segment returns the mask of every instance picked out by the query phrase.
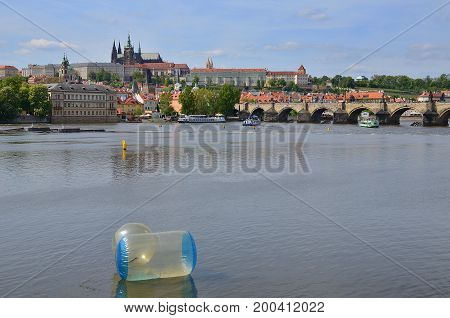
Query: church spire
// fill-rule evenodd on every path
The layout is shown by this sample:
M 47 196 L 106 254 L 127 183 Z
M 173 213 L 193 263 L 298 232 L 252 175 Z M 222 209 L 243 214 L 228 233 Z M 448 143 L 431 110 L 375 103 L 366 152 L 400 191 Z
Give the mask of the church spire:
M 111 55 L 111 63 L 116 63 L 117 59 L 117 52 L 115 44 L 115 40 L 114 39 Z
M 138 54 L 141 55 L 141 47 L 140 42 L 139 40 Z
M 118 43 L 118 47 L 117 52 L 118 54 L 122 54 L 122 51 L 120 41 Z
M 128 34 L 127 47 L 130 48 L 132 47 L 131 43 L 130 34 L 129 32 Z
M 212 69 L 213 67 L 213 63 L 212 58 L 208 57 L 206 65 L 207 70 L 208 69 Z

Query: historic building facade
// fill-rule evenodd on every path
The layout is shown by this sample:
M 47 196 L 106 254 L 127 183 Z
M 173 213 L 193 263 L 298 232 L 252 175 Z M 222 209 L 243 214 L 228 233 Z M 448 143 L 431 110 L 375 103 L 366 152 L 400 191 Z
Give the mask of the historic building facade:
M 52 123 L 104 123 L 117 122 L 117 100 L 115 91 L 104 86 L 96 85 L 73 84 L 65 82 L 66 83 L 51 84 L 48 88 L 49 98 L 52 104 L 52 115 L 51 119 Z
M 159 53 L 142 53 L 141 50 L 140 41 L 137 52 L 134 51 L 134 47 L 131 42 L 130 35 L 128 35 L 128 39 L 126 44 L 122 51 L 121 45 L 119 41 L 118 47 L 117 49 L 114 40 L 111 55 L 111 63 L 118 63 L 124 65 L 128 65 L 148 63 L 159 63 L 163 62 L 163 61 Z
M 7 65 L 0 65 L 0 79 L 4 78 L 9 77 L 15 76 L 19 74 L 18 70 L 16 67 Z
M 293 82 L 299 86 L 308 86 L 311 82 L 310 76 L 306 72 L 306 70 L 302 64 L 297 71 L 281 71 L 279 72 L 269 71 L 265 69 L 241 68 L 215 68 L 212 59 L 208 58 L 205 68 L 196 68 L 192 69 L 188 77 L 188 81 L 192 82 L 197 78 L 199 85 L 216 85 L 231 84 L 237 86 L 257 87 L 258 85 L 263 86 L 268 84 L 270 80 L 275 79 L 275 80 L 284 79 L 286 83 Z
M 266 78 L 266 85 L 272 80 L 283 80 L 287 83 L 293 82 L 294 83 L 298 86 L 307 86 L 311 84 L 311 80 L 310 76 L 306 73 L 306 69 L 302 64 L 297 71 L 267 71 Z

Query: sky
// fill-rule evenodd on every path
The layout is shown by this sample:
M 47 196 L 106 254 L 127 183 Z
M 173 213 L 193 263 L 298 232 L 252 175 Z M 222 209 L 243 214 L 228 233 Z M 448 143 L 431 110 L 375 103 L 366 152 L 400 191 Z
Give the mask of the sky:
M 301 1 L 287 0 L 237 0 L 207 1 L 193 0 L 185 1 L 136 0 L 132 1 L 100 0 L 50 0 L 34 1 L 0 0 L 0 65 L 13 65 L 20 68 L 30 64 L 60 63 L 65 51 L 71 63 L 92 61 L 97 62 L 109 62 L 113 40 L 120 41 L 123 47 L 129 32 L 136 49 L 140 40 L 143 52 L 159 52 L 165 61 L 188 64 L 191 68 L 204 66 L 208 57 L 212 58 L 215 67 L 234 68 L 263 68 L 276 71 L 294 71 L 303 63 L 309 74 L 316 76 L 341 74 L 355 77 L 360 75 L 371 76 L 375 74 L 406 75 L 414 77 L 437 76 L 444 73 L 450 74 L 450 0 L 407 1 L 389 0 L 366 1 L 342 0 Z M 376 49 L 401 33 L 401 35 L 382 48 Z M 444 6 L 426 19 L 420 21 L 442 5 Z M 349 69 L 352 65 L 367 55 L 371 55 Z

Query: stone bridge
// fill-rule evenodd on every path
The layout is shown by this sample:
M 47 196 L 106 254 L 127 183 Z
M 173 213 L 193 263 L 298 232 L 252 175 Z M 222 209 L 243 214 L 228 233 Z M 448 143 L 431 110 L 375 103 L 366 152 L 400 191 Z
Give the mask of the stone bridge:
M 246 103 L 236 104 L 235 107 L 239 112 L 240 118 L 245 118 L 252 113 L 265 121 L 272 122 L 286 122 L 292 118 L 290 114 L 292 110 L 297 111 L 296 121 L 300 123 L 319 123 L 322 115 L 325 111 L 333 113 L 333 123 L 337 124 L 352 123 L 357 123 L 357 119 L 363 110 L 368 110 L 377 116 L 381 124 L 390 124 L 394 125 L 400 123 L 400 116 L 406 111 L 410 109 L 414 110 L 422 114 L 423 122 L 423 126 L 448 126 L 448 121 L 450 113 L 450 103 L 442 102 L 387 103 L 385 102 L 333 102 L 315 103 L 304 102 L 300 103 Z

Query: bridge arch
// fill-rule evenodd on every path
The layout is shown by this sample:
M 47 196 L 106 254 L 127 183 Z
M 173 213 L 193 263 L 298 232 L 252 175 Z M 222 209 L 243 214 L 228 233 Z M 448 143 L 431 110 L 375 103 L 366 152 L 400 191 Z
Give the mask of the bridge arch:
M 327 111 L 333 113 L 332 109 L 325 107 L 321 107 L 314 110 L 311 115 L 311 121 L 314 123 L 319 123 L 321 122 L 323 113 Z
M 289 116 L 290 112 L 294 110 L 292 107 L 284 107 L 278 114 L 278 121 L 281 122 L 288 122 L 289 118 Z
M 441 112 L 438 119 L 442 125 L 447 126 L 449 125 L 450 109 L 450 108 L 448 108 Z
M 258 107 L 254 109 L 251 113 L 251 115 L 254 115 L 258 117 L 261 121 L 264 119 L 264 109 L 260 107 Z
M 391 116 L 390 120 L 391 124 L 396 124 L 396 125 L 400 124 L 400 118 L 402 115 L 404 113 L 409 110 L 414 109 L 414 108 L 408 106 L 404 106 L 394 111 L 391 115 Z
M 355 124 L 358 122 L 358 118 L 363 111 L 367 111 L 372 114 L 374 113 L 369 109 L 366 107 L 362 106 L 354 109 L 349 113 L 348 122 L 354 124 Z

